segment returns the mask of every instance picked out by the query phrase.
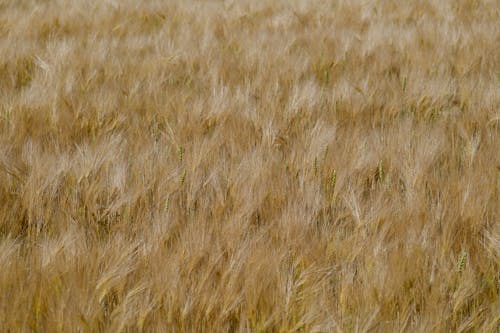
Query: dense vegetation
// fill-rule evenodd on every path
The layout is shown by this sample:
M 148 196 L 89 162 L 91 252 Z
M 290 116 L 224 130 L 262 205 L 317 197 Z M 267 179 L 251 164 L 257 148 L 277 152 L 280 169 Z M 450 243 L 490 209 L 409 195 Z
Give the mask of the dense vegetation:
M 500 234 L 500 3 L 496 0 L 343 1 L 330 0 L 222 1 L 0 0 L 0 311 L 0 332 L 93 332 L 97 331 L 198 332 L 373 332 L 417 331 L 424 332 L 497 332 L 500 319 L 499 281 Z

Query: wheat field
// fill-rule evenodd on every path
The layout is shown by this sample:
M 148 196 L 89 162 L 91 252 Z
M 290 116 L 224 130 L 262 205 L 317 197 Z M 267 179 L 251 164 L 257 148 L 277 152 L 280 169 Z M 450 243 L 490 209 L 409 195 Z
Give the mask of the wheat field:
M 186 1 L 80 0 L 0 0 L 0 332 L 499 332 L 500 314 L 500 3 L 496 0 L 282 0 Z

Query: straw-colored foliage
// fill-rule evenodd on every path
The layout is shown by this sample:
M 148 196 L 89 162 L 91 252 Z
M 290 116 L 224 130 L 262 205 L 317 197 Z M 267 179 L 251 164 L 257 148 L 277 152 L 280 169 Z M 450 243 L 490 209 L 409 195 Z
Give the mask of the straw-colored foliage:
M 499 0 L 344 0 L 135 1 L 131 0 L 1 0 L 0 9 L 0 332 L 397 332 L 498 332 L 500 317 L 499 281 L 500 239 L 500 4 Z

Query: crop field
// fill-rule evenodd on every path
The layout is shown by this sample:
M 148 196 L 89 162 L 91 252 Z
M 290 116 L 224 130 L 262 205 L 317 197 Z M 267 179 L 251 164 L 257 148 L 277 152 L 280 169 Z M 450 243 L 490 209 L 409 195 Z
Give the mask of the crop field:
M 500 2 L 496 0 L 232 0 L 0 0 L 0 332 L 500 332 Z

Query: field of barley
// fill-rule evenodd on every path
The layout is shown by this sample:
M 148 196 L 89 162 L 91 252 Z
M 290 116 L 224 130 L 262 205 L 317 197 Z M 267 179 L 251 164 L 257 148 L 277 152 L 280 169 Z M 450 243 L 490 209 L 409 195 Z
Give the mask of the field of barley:
M 500 332 L 500 2 L 496 0 L 272 0 L 0 0 L 0 332 Z

